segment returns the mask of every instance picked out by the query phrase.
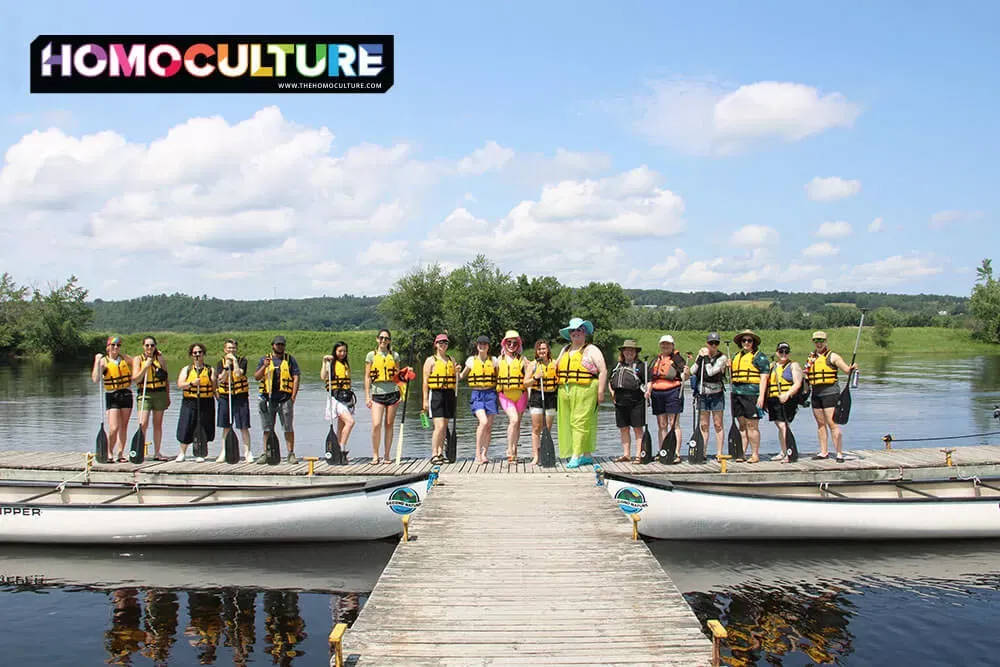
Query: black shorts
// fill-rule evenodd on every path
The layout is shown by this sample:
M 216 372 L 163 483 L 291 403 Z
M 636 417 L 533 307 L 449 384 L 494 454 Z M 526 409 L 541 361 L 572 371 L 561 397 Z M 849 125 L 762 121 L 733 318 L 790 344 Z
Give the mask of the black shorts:
M 193 443 L 196 428 L 200 425 L 204 430 L 207 442 L 213 442 L 215 435 L 215 399 L 211 397 L 198 399 L 197 398 L 183 397 L 177 427 L 177 440 L 184 445 Z
M 794 398 L 788 400 L 785 404 L 781 404 L 778 398 L 775 397 L 767 399 L 767 411 L 770 422 L 784 422 L 791 423 L 794 419 L 798 407 Z
M 643 427 L 645 418 L 645 400 L 629 405 L 615 405 L 615 417 L 617 428 L 636 427 Z
M 401 393 L 397 391 L 386 394 L 372 394 L 372 401 L 385 406 L 391 406 L 397 404 L 401 399 Z
M 810 402 L 813 409 L 817 409 L 834 408 L 840 395 L 839 385 L 835 384 L 828 387 L 825 386 L 821 389 L 814 389 L 810 398 Z
M 450 389 L 431 389 L 430 394 L 429 417 L 434 418 L 440 418 L 453 419 L 456 414 L 457 397 L 455 391 Z
M 250 429 L 250 421 L 249 393 L 244 394 L 234 394 L 232 398 L 232 407 L 234 424 L 230 423 L 229 406 L 229 400 L 228 396 L 218 397 L 216 426 L 223 428 L 228 428 L 234 426 L 238 429 Z
M 545 392 L 544 399 L 544 405 L 543 407 L 542 394 L 541 390 L 529 389 L 528 407 L 538 410 L 557 410 L 557 391 Z
M 118 409 L 129 409 L 133 407 L 133 392 L 129 389 L 121 389 L 111 392 L 105 392 L 105 406 L 107 410 Z
M 734 418 L 738 418 L 743 417 L 747 419 L 757 420 L 759 417 L 757 410 L 757 405 L 758 396 L 753 395 L 735 394 L 731 394 L 732 406 L 732 413 Z
M 681 394 L 682 387 L 678 387 L 673 389 L 663 391 L 655 390 L 651 390 L 651 402 L 652 412 L 654 415 L 665 414 L 681 414 L 684 410 L 684 406 Z

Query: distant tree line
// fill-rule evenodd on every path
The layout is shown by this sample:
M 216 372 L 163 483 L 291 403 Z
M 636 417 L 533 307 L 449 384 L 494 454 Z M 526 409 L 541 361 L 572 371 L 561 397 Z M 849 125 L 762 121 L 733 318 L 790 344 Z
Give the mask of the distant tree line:
M 50 286 L 46 292 L 38 288 L 17 284 L 11 274 L 4 272 L 0 278 L 0 357 L 38 356 L 45 355 L 58 360 L 74 357 L 93 344 L 93 334 L 86 333 L 92 314 L 91 310 L 86 304 L 87 290 L 80 286 L 76 277 L 72 276 L 62 285 Z

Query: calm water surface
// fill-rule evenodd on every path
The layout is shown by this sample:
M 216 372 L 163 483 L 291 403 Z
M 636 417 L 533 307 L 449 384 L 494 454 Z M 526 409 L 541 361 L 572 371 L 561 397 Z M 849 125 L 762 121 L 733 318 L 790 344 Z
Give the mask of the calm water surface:
M 37 664 L 57 667 L 95 664 L 146 665 L 244 664 L 323 665 L 328 661 L 327 636 L 334 622 L 353 622 L 395 547 L 390 541 L 370 544 L 272 545 L 196 549 L 138 548 L 125 552 L 109 548 L 0 548 L 0 664 Z M 719 617 L 732 633 L 725 660 L 731 665 L 1000 665 L 1000 645 L 995 628 L 1000 619 L 1000 542 L 979 541 L 966 543 L 864 544 L 650 543 L 651 548 L 703 621 Z M 898 439 L 973 434 L 1000 430 L 991 412 L 1000 399 L 1000 356 L 963 359 L 862 359 L 862 385 L 856 392 L 845 448 L 875 449 L 886 432 Z M 21 365 L 0 367 L 0 451 L 91 451 L 102 414 L 99 393 L 86 370 Z M 297 454 L 321 455 L 327 426 L 323 419 L 324 398 L 317 376 L 318 360 L 300 359 L 308 375 L 296 406 Z M 407 417 L 405 455 L 429 456 L 430 432 L 419 427 L 418 401 L 411 401 Z M 606 405 L 600 412 L 599 454 L 621 453 L 612 413 Z M 353 456 L 370 456 L 368 411 L 361 405 L 349 447 Z M 458 424 L 460 456 L 472 457 L 474 423 L 462 394 Z M 817 441 L 811 415 L 801 414 L 793 424 L 801 450 L 815 450 Z M 164 452 L 177 452 L 175 434 L 179 397 L 165 417 Z M 494 428 L 494 456 L 503 455 L 505 420 L 499 417 Z M 1000 435 L 954 440 L 950 444 L 1000 444 Z M 764 425 L 763 451 L 778 451 L 773 427 Z M 259 451 L 260 431 L 254 414 L 254 446 Z M 520 453 L 530 453 L 530 437 L 523 435 Z M 690 433 L 690 404 L 683 423 L 685 436 Z M 898 443 L 897 448 L 927 443 Z

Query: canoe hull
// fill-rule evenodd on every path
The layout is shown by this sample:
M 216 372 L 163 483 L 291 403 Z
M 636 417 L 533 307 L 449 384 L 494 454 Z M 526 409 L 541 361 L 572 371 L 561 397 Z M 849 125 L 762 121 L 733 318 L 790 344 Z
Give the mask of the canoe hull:
M 107 505 L 0 504 L 0 542 L 47 544 L 190 544 L 283 541 L 352 541 L 390 538 L 403 532 L 401 518 L 415 510 L 424 502 L 427 475 L 397 479 L 389 483 L 370 485 L 350 491 L 317 488 L 314 493 L 300 497 L 281 498 L 279 489 L 272 498 L 230 503 L 144 505 L 140 503 Z
M 896 501 L 855 499 L 844 501 L 836 498 L 812 499 L 769 497 L 764 494 L 708 493 L 676 484 L 672 489 L 644 483 L 634 477 L 605 479 L 608 490 L 624 513 L 639 515 L 639 534 L 658 539 L 683 540 L 895 540 L 1000 538 L 1000 501 L 995 497 L 947 499 L 901 499 Z

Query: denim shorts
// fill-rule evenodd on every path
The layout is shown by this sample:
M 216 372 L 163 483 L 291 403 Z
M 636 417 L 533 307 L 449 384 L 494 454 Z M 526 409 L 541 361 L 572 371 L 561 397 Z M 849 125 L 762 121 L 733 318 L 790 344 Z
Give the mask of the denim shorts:
M 699 395 L 697 403 L 699 410 L 709 412 L 721 412 L 725 410 L 724 392 L 720 392 L 716 394 L 704 395 Z
M 498 401 L 496 389 L 473 389 L 470 398 L 470 409 L 474 414 L 480 410 L 485 410 L 487 415 L 495 415 L 498 411 Z

